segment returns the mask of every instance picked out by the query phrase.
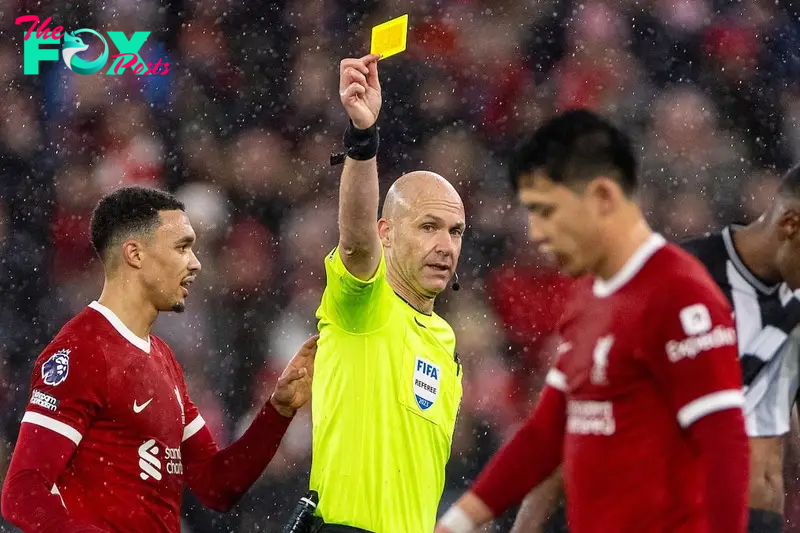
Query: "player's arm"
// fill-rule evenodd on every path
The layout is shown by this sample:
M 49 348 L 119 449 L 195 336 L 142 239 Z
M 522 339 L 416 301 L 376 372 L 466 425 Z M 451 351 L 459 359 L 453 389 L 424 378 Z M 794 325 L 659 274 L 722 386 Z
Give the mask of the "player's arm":
M 379 204 L 379 185 L 376 156 L 378 137 L 376 122 L 381 106 L 381 93 L 377 68 L 378 55 L 369 55 L 359 59 L 344 59 L 340 65 L 340 99 L 346 110 L 351 122 L 345 134 L 346 157 L 340 183 L 339 206 L 339 252 L 346 268 L 355 277 L 362 280 L 369 280 L 378 268 L 382 251 L 376 224 Z
M 86 533 L 104 531 L 93 526 L 78 522 L 71 518 L 58 495 L 53 493 L 52 489 L 59 474 L 64 470 L 77 447 L 72 440 L 30 423 L 23 423 L 20 431 L 15 449 L 2 491 L 2 517 L 25 532 L 50 533 Z
M 23 418 L 17 442 L 3 487 L 0 505 L 5 519 L 25 532 L 52 533 L 83 533 L 104 531 L 93 526 L 81 523 L 71 518 L 60 497 L 53 490 L 59 475 L 64 471 L 92 420 L 101 408 L 106 394 L 105 367 L 103 355 L 85 351 L 81 348 L 63 348 L 46 350 L 34 367 L 29 402 Z
M 220 450 L 188 394 L 184 394 L 187 425 L 184 431 L 181 453 L 184 464 L 187 485 L 204 505 L 214 510 L 224 512 L 229 510 L 262 474 L 275 454 L 296 411 L 310 399 L 317 335 L 304 343 L 283 372 L 270 399 L 262 408 L 249 427 L 240 438 L 225 449 Z
M 684 278 L 678 283 L 670 284 L 669 292 L 656 302 L 652 318 L 653 343 L 646 355 L 652 374 L 672 405 L 678 422 L 691 436 L 706 465 L 706 498 L 710 533 L 742 533 L 746 530 L 749 456 L 742 409 L 744 403 L 734 324 L 728 304 L 711 282 Z
M 467 533 L 498 516 L 514 505 L 520 502 L 531 489 L 544 481 L 561 463 L 566 420 L 565 377 L 559 370 L 552 368 L 548 374 L 547 382 L 534 412 L 527 422 L 507 444 L 503 446 L 483 470 L 469 492 L 462 496 L 444 515 L 437 526 L 435 533 Z
M 524 499 L 517 514 L 511 533 L 541 533 L 542 529 L 557 507 L 559 499 L 563 493 L 563 481 L 560 468 L 544 482 L 535 487 Z

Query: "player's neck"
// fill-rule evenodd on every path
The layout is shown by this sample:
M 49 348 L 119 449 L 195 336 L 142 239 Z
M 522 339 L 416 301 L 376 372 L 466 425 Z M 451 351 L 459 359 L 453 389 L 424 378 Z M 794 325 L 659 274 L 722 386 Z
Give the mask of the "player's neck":
M 149 338 L 150 330 L 157 317 L 158 312 L 149 305 L 141 295 L 131 289 L 132 285 L 121 280 L 106 280 L 101 295 L 98 299 L 99 303 L 112 311 L 128 329 L 137 336 L 145 340 Z
M 781 276 L 774 263 L 774 258 L 776 254 L 774 239 L 771 238 L 769 228 L 762 218 L 743 228 L 731 232 L 735 250 L 742 262 L 755 276 L 768 283 L 773 283 L 780 280 Z
M 433 312 L 434 299 L 419 294 L 411 288 L 410 284 L 406 282 L 397 274 L 393 268 L 387 268 L 387 281 L 395 293 L 414 309 L 424 314 L 429 315 Z
M 611 278 L 619 272 L 636 252 L 654 233 L 641 215 L 625 217 L 616 223 L 616 231 L 608 232 L 612 237 L 606 241 L 606 254 L 595 270 L 595 276 L 600 279 L 607 280 Z

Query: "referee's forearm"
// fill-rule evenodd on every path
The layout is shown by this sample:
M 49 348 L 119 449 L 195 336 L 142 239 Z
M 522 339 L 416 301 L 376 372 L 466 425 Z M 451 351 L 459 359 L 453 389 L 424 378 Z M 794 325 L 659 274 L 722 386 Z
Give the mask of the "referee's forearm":
M 345 161 L 340 183 L 339 204 L 339 244 L 345 252 L 356 252 L 371 251 L 379 245 L 376 223 L 378 213 L 379 197 L 379 184 L 376 158 L 360 161 L 348 157 Z

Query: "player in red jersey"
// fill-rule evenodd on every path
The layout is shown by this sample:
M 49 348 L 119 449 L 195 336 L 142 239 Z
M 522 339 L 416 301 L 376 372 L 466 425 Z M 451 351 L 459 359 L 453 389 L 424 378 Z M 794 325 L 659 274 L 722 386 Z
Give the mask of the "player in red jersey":
M 283 372 L 271 397 L 239 440 L 220 451 L 188 393 L 181 368 L 168 345 L 149 332 L 160 311 L 183 311 L 189 286 L 201 268 L 192 248 L 196 236 L 181 204 L 173 196 L 157 190 L 134 187 L 119 189 L 100 200 L 92 217 L 92 242 L 104 264 L 106 278 L 101 297 L 67 323 L 37 359 L 32 376 L 31 394 L 2 494 L 2 516 L 27 532 L 179 532 L 181 496 L 187 485 L 208 508 L 227 511 L 260 475 L 271 460 L 296 410 L 309 400 L 316 338 L 309 339 Z
M 506 511 L 562 464 L 571 532 L 743 533 L 746 527 L 748 452 L 742 410 L 743 400 L 733 318 L 727 300 L 700 262 L 650 230 L 636 201 L 636 164 L 630 142 L 622 132 L 589 111 L 573 111 L 555 118 L 540 128 L 519 151 L 512 170 L 521 202 L 529 210 L 531 237 L 545 251 L 553 255 L 566 273 L 579 278 L 558 328 L 560 358 L 548 374 L 546 386 L 531 418 L 492 460 L 472 487 L 440 520 L 436 533 L 465 533 Z

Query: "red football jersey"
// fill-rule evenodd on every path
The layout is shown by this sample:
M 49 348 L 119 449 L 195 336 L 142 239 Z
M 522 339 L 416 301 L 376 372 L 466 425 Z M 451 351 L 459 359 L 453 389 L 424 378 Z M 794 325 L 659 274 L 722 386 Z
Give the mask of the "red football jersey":
M 181 493 L 184 488 L 184 463 L 204 459 L 217 449 L 195 449 L 183 443 L 203 428 L 204 422 L 187 393 L 182 371 L 171 350 L 163 341 L 152 335 L 147 340 L 137 337 L 107 308 L 93 301 L 89 307 L 68 322 L 38 358 L 33 371 L 30 401 L 22 421 L 51 430 L 73 441 L 77 448 L 66 468 L 58 478 L 53 491 L 59 494 L 70 516 L 84 523 L 119 532 L 179 532 Z
M 735 324 L 727 301 L 702 265 L 688 254 L 655 235 L 640 248 L 617 275 L 605 282 L 587 278 L 577 283 L 558 329 L 561 337 L 560 358 L 547 377 L 548 385 L 563 392 L 566 402 L 563 468 L 571 530 L 582 533 L 615 531 L 696 533 L 708 531 L 704 503 L 705 480 L 704 465 L 685 428 L 708 414 L 728 408 L 739 408 L 744 404 L 736 346 Z

